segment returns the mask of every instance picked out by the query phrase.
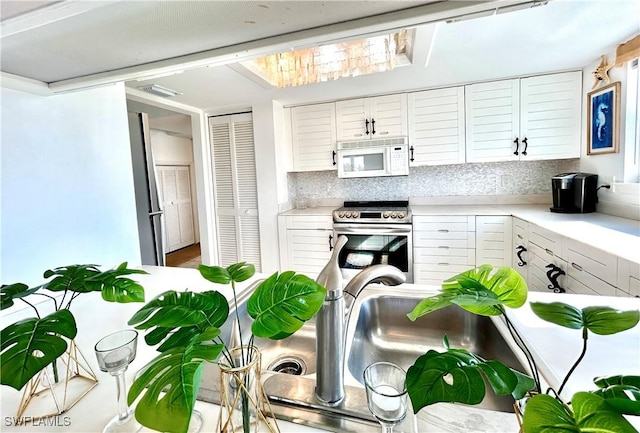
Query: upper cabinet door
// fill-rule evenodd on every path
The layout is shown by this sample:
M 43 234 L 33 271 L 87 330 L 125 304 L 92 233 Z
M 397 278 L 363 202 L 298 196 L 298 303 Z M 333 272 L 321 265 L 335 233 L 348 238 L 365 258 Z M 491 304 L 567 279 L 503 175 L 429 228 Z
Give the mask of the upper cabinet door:
M 417 166 L 465 163 L 465 143 L 464 86 L 410 93 L 408 97 L 408 119 L 410 150 L 410 166 Z
M 521 154 L 521 160 L 531 160 L 573 158 L 580 158 L 580 143 L 582 72 L 576 71 L 521 79 L 521 130 L 520 137 L 521 143 L 527 145 L 526 154 Z
M 294 166 L 294 171 L 313 171 L 332 170 L 336 169 L 334 152 L 336 139 L 335 103 L 325 103 L 291 108 L 291 123 Z
M 336 113 L 337 141 L 343 141 L 396 137 L 407 135 L 407 103 L 406 94 L 395 94 L 384 96 L 346 100 L 336 102 Z
M 519 120 L 520 116 L 519 83 L 518 79 L 466 85 L 465 88 L 467 162 L 508 161 L 519 159 Z

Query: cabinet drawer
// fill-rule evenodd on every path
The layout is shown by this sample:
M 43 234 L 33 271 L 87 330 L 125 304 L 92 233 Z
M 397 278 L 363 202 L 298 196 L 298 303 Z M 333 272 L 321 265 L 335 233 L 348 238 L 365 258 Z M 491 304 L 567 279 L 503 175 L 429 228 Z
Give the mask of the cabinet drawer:
M 414 248 L 414 263 L 452 265 L 454 264 L 475 267 L 475 250 L 473 249 L 445 248 L 418 248 Z
M 316 229 L 321 230 L 333 230 L 333 220 L 331 215 L 288 215 L 284 217 L 285 219 L 286 229 L 308 229 L 312 230 Z
M 578 271 L 583 270 L 599 278 L 612 285 L 616 284 L 617 276 L 617 257 L 613 255 L 571 239 L 566 239 L 566 252 L 564 256 L 571 268 Z
M 471 267 L 464 265 L 457 265 L 451 264 L 447 265 L 439 264 L 420 264 L 416 263 L 414 266 L 414 282 L 417 284 L 432 284 L 441 287 L 442 282 L 450 278 L 463 272 L 468 271 Z
M 562 236 L 542 228 L 533 224 L 529 224 L 528 237 L 529 244 L 534 244 L 543 249 L 550 251 L 554 255 L 560 257 L 562 256 Z
M 444 233 L 422 232 L 417 232 L 413 231 L 413 237 L 414 247 L 419 247 L 440 248 L 444 249 L 449 248 L 475 248 L 475 234 L 472 232 L 454 232 Z
M 617 287 L 625 293 L 631 296 L 640 297 L 640 264 L 632 262 L 618 257 L 618 268 Z
M 465 215 L 449 216 L 436 215 L 432 216 L 413 216 L 413 231 L 454 232 L 475 231 L 475 216 L 463 216 Z
M 546 266 L 553 264 L 566 273 L 567 271 L 567 262 L 537 247 L 530 250 L 528 256 L 527 269 L 528 278 L 527 283 L 529 290 L 549 292 L 554 289 L 548 274 L 553 269 Z M 566 290 L 567 286 L 567 275 L 559 275 L 556 279 L 559 286 Z M 534 247 L 532 244 L 530 247 Z
M 580 272 L 578 275 L 569 265 L 569 273 L 567 292 L 568 293 L 596 295 L 611 296 L 616 296 L 616 288 L 613 286 L 585 272 Z
M 528 222 L 527 222 L 515 217 L 512 218 L 513 238 L 514 242 L 524 243 L 528 242 Z

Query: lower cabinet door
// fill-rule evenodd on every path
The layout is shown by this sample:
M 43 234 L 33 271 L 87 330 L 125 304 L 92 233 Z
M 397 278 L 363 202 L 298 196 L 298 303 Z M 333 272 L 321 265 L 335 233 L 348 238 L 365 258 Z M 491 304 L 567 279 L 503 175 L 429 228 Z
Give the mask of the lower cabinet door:
M 286 230 L 287 236 L 288 265 L 290 269 L 306 275 L 314 280 L 328 262 L 331 257 L 333 241 L 333 231 L 322 229 L 315 230 L 293 229 L 291 230 Z

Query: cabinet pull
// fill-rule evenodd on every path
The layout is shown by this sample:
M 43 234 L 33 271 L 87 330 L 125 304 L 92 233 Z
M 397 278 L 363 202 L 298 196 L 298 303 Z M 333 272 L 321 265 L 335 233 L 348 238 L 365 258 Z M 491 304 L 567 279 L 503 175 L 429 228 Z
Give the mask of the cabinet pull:
M 553 256 L 554 256 L 554 255 L 553 251 L 547 248 L 546 250 L 545 248 L 545 252 L 550 255 Z
M 521 267 L 527 265 L 527 262 L 522 258 L 522 254 L 528 250 L 524 247 L 525 246 L 519 245 L 516 249 L 516 254 L 518 258 L 519 262 L 519 263 L 516 264 Z
M 410 146 L 410 158 L 410 162 L 414 162 L 414 147 L 412 146 Z
M 365 134 L 368 135 L 369 135 L 369 120 L 367 119 L 365 119 Z
M 522 240 L 524 238 L 519 234 L 517 234 L 517 237 Z
M 329 238 L 329 251 L 332 251 L 334 248 L 333 243 L 332 245 L 333 237 L 330 233 Z
M 336 151 L 332 151 L 332 165 L 337 165 L 336 158 Z
M 561 275 L 566 275 L 566 273 L 559 267 L 554 264 L 549 264 L 545 267 L 550 269 L 546 273 L 546 274 L 551 284 L 548 285 L 547 288 L 555 293 L 566 293 L 565 289 L 560 286 L 557 280 Z
M 438 246 L 439 249 L 448 249 L 451 247 L 447 246 Z
M 522 152 L 522 155 L 527 155 L 528 139 L 525 137 L 522 141 L 524 144 L 524 148 Z
M 449 263 L 443 262 L 438 263 L 439 266 L 449 266 Z
M 579 265 L 573 262 L 572 261 L 571 266 L 577 270 L 582 272 L 583 270 L 583 268 Z
M 515 150 L 513 154 L 517 156 L 519 154 L 518 149 L 519 151 L 519 139 L 517 136 L 516 138 L 513 142 L 517 145 L 516 146 Z
M 450 231 L 447 229 L 438 229 L 437 231 L 440 233 L 447 233 Z
M 373 136 L 376 133 L 375 128 L 375 120 L 373 117 L 371 120 L 372 131 L 371 132 Z

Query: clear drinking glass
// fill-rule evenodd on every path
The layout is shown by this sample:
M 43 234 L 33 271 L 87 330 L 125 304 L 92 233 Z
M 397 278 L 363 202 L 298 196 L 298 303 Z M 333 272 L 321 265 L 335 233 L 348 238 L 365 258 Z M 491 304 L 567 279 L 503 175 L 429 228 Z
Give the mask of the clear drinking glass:
M 405 418 L 407 410 L 407 392 L 405 384 L 406 374 L 404 370 L 393 363 L 385 362 L 379 362 L 369 365 L 363 373 L 367 398 L 369 408 L 372 413 L 381 424 L 383 433 L 392 433 L 394 426 L 400 422 Z
M 134 330 L 123 330 L 108 335 L 101 339 L 95 346 L 95 352 L 99 367 L 101 371 L 109 373 L 116 378 L 117 390 L 117 415 L 103 428 L 103 433 L 125 433 L 138 432 L 142 426 L 136 421 L 132 410 L 128 407 L 127 400 L 127 392 L 125 380 L 125 372 L 129 364 L 135 359 L 136 353 L 138 332 Z

